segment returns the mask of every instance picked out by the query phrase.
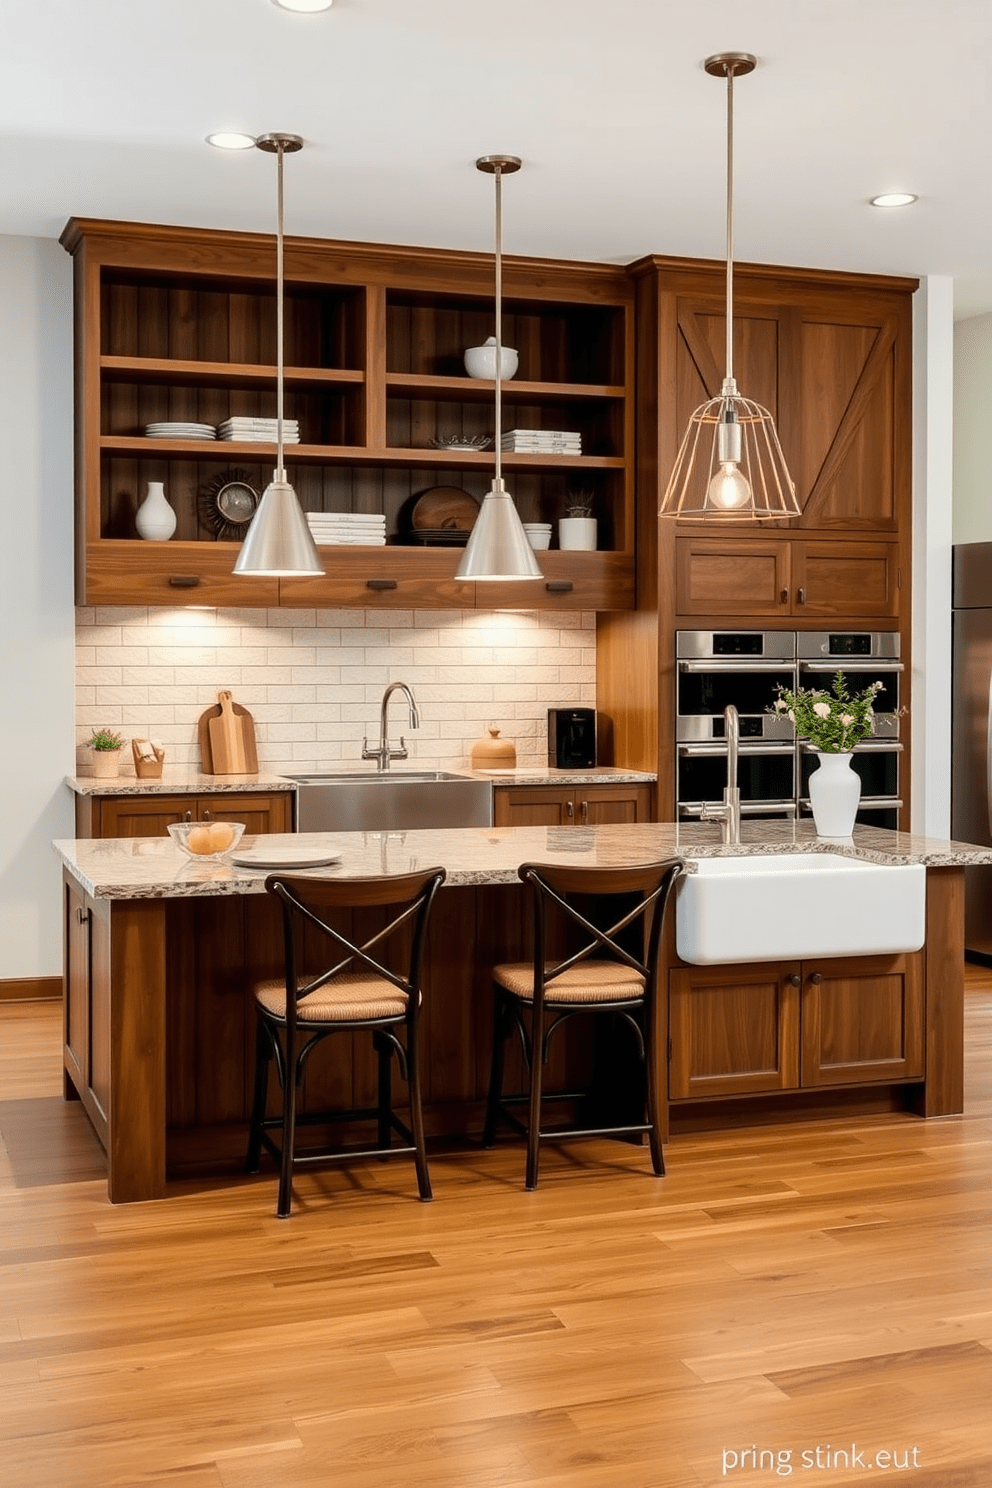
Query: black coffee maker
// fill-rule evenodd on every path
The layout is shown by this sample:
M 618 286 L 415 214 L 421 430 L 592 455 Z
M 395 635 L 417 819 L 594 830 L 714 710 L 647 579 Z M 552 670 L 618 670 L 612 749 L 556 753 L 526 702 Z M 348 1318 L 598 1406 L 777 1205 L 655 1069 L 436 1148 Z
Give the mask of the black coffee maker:
M 597 760 L 596 731 L 596 714 L 594 709 L 574 707 L 548 708 L 548 761 L 550 766 L 562 769 L 581 769 L 595 767 Z

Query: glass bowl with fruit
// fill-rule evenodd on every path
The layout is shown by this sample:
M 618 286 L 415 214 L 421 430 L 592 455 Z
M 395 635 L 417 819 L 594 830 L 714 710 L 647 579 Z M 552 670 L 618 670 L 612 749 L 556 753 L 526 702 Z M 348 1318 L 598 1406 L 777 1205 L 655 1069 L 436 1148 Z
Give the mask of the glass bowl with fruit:
M 245 823 L 224 821 L 196 822 L 176 822 L 168 825 L 168 832 L 178 847 L 191 858 L 197 860 L 211 859 L 215 860 L 223 858 L 238 845 L 245 830 Z

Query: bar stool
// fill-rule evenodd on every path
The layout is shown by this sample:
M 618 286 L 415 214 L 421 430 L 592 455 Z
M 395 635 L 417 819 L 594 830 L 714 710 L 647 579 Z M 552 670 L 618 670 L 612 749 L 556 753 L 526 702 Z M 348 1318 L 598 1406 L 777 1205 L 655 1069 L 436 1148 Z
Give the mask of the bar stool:
M 254 990 L 258 1018 L 255 1078 L 246 1165 L 248 1173 L 258 1172 L 263 1146 L 279 1162 L 278 1218 L 290 1215 L 292 1174 L 297 1165 L 407 1154 L 414 1155 L 420 1199 L 432 1199 L 423 1128 L 418 1039 L 422 994 L 420 971 L 425 932 L 435 892 L 447 875 L 442 867 L 388 877 L 325 880 L 301 876 L 270 875 L 264 887 L 282 903 L 285 978 L 259 983 Z M 299 1114 L 296 1106 L 313 1050 L 332 1033 L 368 1029 L 378 1060 L 377 1106 L 347 1111 Z M 378 1142 L 361 1150 L 320 1147 L 296 1151 L 296 1127 L 375 1118 Z M 386 924 L 361 943 L 336 928 L 328 918 L 337 911 L 356 911 L 379 907 L 396 911 Z M 394 1054 L 409 1087 L 410 1127 L 392 1110 L 391 1071 Z M 274 1062 L 282 1092 L 282 1111 L 278 1117 L 265 1116 L 270 1064 Z M 398 1132 L 405 1145 L 390 1145 L 393 1132 Z M 321 946 L 323 970 L 312 966 Z M 277 1127 L 281 1134 L 277 1142 L 269 1133 Z M 305 931 L 307 952 L 300 955 Z M 309 970 L 298 970 L 304 959 Z
M 527 1139 L 526 1188 L 538 1185 L 539 1141 L 586 1136 L 621 1136 L 648 1133 L 654 1173 L 665 1174 L 655 1075 L 654 1031 L 658 952 L 665 913 L 673 885 L 684 870 L 679 860 L 639 866 L 607 869 L 526 863 L 519 868 L 519 877 L 531 887 L 534 916 L 534 961 L 494 967 L 494 1018 L 491 1072 L 483 1143 L 492 1147 L 500 1116 Z M 646 1120 L 609 1125 L 541 1128 L 542 1100 L 579 1100 L 581 1091 L 542 1095 L 542 1074 L 552 1038 L 565 1023 L 580 1014 L 618 1017 L 632 1032 L 645 1089 Z M 530 1080 L 527 1093 L 503 1096 L 505 1041 L 515 1030 L 519 1035 Z M 569 950 L 558 960 L 548 959 L 553 935 L 567 934 Z M 508 1108 L 522 1103 L 529 1107 L 526 1126 Z

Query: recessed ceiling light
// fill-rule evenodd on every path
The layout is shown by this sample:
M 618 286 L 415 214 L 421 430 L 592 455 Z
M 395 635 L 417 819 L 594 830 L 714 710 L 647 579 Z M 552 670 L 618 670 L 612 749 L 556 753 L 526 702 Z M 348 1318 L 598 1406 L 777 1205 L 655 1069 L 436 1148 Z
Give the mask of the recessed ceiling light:
M 315 13 L 329 10 L 334 0 L 272 0 L 272 3 L 278 7 L 289 11 L 301 13 Z
M 906 206 L 916 202 L 918 198 L 915 194 L 900 192 L 892 192 L 878 195 L 870 199 L 870 204 L 876 207 L 897 207 Z
M 232 150 L 243 150 L 253 148 L 255 144 L 255 137 L 243 133 L 222 131 L 210 134 L 206 138 L 207 143 L 219 149 Z

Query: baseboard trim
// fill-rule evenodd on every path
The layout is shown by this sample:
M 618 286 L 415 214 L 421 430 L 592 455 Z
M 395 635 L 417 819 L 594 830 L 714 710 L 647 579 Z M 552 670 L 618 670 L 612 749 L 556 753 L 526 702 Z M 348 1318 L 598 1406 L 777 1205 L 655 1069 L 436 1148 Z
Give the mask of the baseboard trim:
M 61 1001 L 63 993 L 62 977 L 58 976 L 46 977 L 7 979 L 0 980 L 0 1003 L 28 1001 Z

